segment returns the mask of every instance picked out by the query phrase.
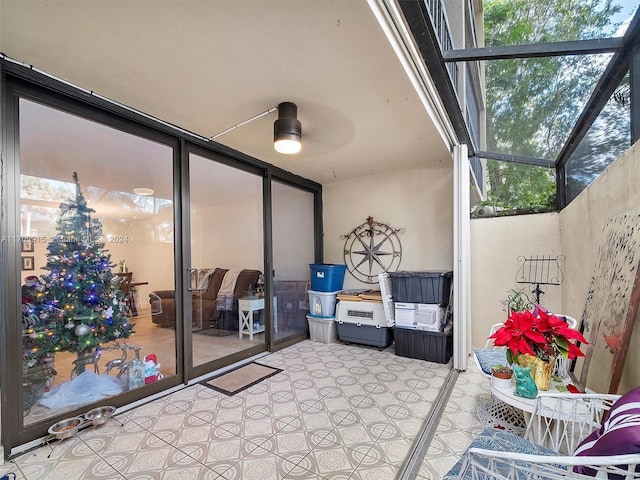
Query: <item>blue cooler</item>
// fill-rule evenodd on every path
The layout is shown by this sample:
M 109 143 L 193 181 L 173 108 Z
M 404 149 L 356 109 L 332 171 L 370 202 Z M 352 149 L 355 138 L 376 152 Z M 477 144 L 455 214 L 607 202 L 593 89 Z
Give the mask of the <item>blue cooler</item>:
M 334 292 L 342 290 L 346 268 L 346 264 L 310 264 L 311 282 L 311 290 L 322 292 Z

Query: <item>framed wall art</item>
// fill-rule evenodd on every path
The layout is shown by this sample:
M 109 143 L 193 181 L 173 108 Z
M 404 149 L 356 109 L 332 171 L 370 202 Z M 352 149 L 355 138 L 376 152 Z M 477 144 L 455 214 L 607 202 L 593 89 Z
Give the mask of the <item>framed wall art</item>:
M 34 256 L 23 256 L 22 258 L 21 256 L 22 264 L 22 270 L 25 271 L 29 270 L 33 270 L 35 269 L 34 262 Z
M 21 251 L 24 252 L 34 252 L 34 243 L 33 238 L 27 237 L 23 237 L 21 240 Z

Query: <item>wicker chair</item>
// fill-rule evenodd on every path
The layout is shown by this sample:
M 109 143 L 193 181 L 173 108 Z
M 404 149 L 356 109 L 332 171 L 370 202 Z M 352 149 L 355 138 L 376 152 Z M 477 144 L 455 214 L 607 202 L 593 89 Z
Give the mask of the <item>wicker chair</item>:
M 629 441 L 616 442 L 623 445 L 625 453 L 593 456 L 579 456 L 574 454 L 582 441 L 595 430 L 600 428 L 605 415 L 619 395 L 579 394 L 541 394 L 536 399 L 535 408 L 526 430 L 524 438 L 496 429 L 487 429 L 474 441 L 461 459 L 445 476 L 445 480 L 460 479 L 502 479 L 506 480 L 521 479 L 590 479 L 594 478 L 640 479 L 640 445 L 632 445 Z M 627 428 L 640 429 L 640 420 L 626 424 Z M 636 436 L 637 429 L 631 433 Z M 607 434 L 614 430 L 610 427 Z

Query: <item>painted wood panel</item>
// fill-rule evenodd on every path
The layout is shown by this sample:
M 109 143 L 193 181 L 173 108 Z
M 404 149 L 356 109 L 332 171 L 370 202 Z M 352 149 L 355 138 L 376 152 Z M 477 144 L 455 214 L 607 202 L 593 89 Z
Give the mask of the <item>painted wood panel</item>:
M 582 365 L 579 384 L 581 388 L 587 387 L 598 393 L 616 393 L 619 385 L 640 300 L 639 264 L 640 260 L 640 210 L 634 210 L 609 219 L 605 222 L 597 259 L 582 318 L 582 329 L 590 344 L 582 347 L 587 356 Z

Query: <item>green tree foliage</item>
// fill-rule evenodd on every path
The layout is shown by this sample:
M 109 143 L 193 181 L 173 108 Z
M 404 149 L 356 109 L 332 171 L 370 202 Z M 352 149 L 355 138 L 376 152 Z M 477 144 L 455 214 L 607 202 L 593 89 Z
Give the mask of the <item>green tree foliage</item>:
M 556 189 L 553 172 L 545 168 L 522 164 L 494 161 L 490 159 L 487 163 L 488 179 L 490 183 L 490 189 L 487 195 L 488 199 L 487 203 L 495 207 L 499 207 L 504 210 L 506 214 L 517 213 L 538 213 L 555 209 L 556 197 Z
M 604 66 L 603 61 L 596 61 L 592 55 L 488 61 L 486 65 L 487 125 L 487 150 L 544 159 L 555 160 Z M 611 18 L 621 7 L 612 6 L 611 0 L 486 0 L 484 5 L 485 23 L 485 42 L 487 46 L 501 46 L 598 38 L 612 34 Z M 489 202 L 507 208 L 539 206 L 555 206 L 555 182 L 553 170 L 508 162 L 488 161 Z

